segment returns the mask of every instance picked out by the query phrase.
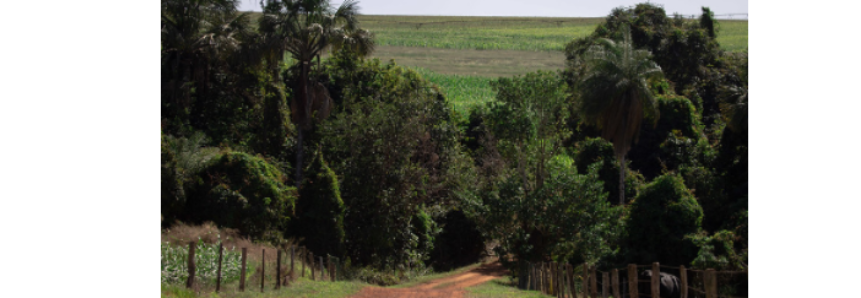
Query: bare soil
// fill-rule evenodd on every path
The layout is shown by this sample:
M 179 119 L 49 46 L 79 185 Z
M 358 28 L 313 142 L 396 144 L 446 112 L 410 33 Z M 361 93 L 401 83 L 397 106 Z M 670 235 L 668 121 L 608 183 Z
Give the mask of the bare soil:
M 432 298 L 463 297 L 465 292 L 465 288 L 483 283 L 506 275 L 508 272 L 498 261 L 484 265 L 466 272 L 434 280 L 411 287 L 395 289 L 396 288 L 368 287 L 364 288 L 357 294 L 350 297 L 357 298 Z

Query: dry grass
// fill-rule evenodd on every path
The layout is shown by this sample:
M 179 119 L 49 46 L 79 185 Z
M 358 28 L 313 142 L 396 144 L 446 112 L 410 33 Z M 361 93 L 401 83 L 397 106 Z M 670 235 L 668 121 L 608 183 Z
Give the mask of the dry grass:
M 220 228 L 211 222 L 208 222 L 201 225 L 190 225 L 183 223 L 179 223 L 168 229 L 162 230 L 161 239 L 162 242 L 168 242 L 172 245 L 180 245 L 187 246 L 190 241 L 198 242 L 198 239 L 208 244 L 218 244 L 220 238 L 226 250 L 236 246 L 236 249 L 247 248 L 247 253 L 248 259 L 258 262 L 262 259 L 264 249 L 266 251 L 265 258 L 267 262 L 276 260 L 277 254 L 275 246 L 267 243 L 256 243 L 247 238 L 240 235 L 237 230 L 228 228 Z M 287 257 L 289 260 L 289 250 L 285 249 L 293 242 L 289 241 L 283 244 L 282 249 L 288 251 Z M 282 263 L 284 256 L 282 253 Z

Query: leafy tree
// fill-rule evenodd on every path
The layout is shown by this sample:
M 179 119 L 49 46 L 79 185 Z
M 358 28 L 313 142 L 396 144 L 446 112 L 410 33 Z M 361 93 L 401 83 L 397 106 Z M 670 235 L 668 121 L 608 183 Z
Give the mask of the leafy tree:
M 592 46 L 586 54 L 587 69 L 584 77 L 579 83 L 578 107 L 582 118 L 587 122 L 596 124 L 602 131 L 602 137 L 613 143 L 616 157 L 619 162 L 619 179 L 620 205 L 625 205 L 624 182 L 625 155 L 637 138 L 644 116 L 649 117 L 656 121 L 659 116 L 656 101 L 649 87 L 648 80 L 661 75 L 661 68 L 651 60 L 651 54 L 645 50 L 636 50 L 631 40 L 630 31 L 626 26 L 623 30 L 623 41 L 615 42 L 609 39 L 599 39 L 599 46 Z
M 696 247 L 691 241 L 686 239 L 686 235 L 700 232 L 704 212 L 691 192 L 685 186 L 682 178 L 675 174 L 667 174 L 657 178 L 643 188 L 630 206 L 630 211 L 625 220 L 627 244 L 625 250 L 627 262 L 640 264 L 658 261 L 663 264 L 674 265 L 688 264 L 696 257 L 697 251 Z
M 314 57 L 318 57 L 323 50 L 331 46 L 341 47 L 365 54 L 370 53 L 373 49 L 373 38 L 367 31 L 359 29 L 357 17 L 359 8 L 356 1 L 347 0 L 336 9 L 330 8 L 328 0 L 269 0 L 264 4 L 262 0 L 263 14 L 258 27 L 263 34 L 263 53 L 273 71 L 286 50 L 298 63 L 300 75 L 295 94 L 291 103 L 291 118 L 297 126 L 296 175 L 295 179 L 298 187 L 302 182 L 302 174 L 304 149 L 303 144 L 304 133 L 310 129 L 314 110 L 319 112 L 318 118 L 325 118 L 333 105 L 332 100 L 325 88 L 309 81 L 310 63 Z
M 472 184 L 469 175 L 472 162 L 460 148 L 458 138 L 460 133 L 452 119 L 452 111 L 442 95 L 416 72 L 390 64 L 381 65 L 378 60 L 362 61 L 351 55 L 335 54 L 324 66 L 330 69 L 331 81 L 343 102 L 330 118 L 320 123 L 316 129 L 324 155 L 330 162 L 329 166 L 340 176 L 341 196 L 347 208 L 345 216 L 346 250 L 351 260 L 357 264 L 370 265 L 380 268 L 400 266 L 420 267 L 430 254 L 437 229 L 432 220 L 457 203 L 457 193 L 464 191 Z

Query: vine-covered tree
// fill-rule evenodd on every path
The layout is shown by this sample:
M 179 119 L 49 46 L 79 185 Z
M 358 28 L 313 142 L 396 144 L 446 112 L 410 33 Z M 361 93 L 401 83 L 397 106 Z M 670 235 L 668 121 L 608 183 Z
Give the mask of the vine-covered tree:
M 297 126 L 296 181 L 297 186 L 302 183 L 303 145 L 304 132 L 310 130 L 314 111 L 317 106 L 318 118 L 325 118 L 331 110 L 333 103 L 325 88 L 308 80 L 312 58 L 319 57 L 322 51 L 332 46 L 338 48 L 345 47 L 365 56 L 374 50 L 373 35 L 358 27 L 358 2 L 350 0 L 344 2 L 336 9 L 330 8 L 328 0 L 268 0 L 260 5 L 264 7 L 263 16 L 258 24 L 263 37 L 263 51 L 270 68 L 275 70 L 285 51 L 298 61 L 300 74 L 296 92 L 291 103 L 291 118 Z

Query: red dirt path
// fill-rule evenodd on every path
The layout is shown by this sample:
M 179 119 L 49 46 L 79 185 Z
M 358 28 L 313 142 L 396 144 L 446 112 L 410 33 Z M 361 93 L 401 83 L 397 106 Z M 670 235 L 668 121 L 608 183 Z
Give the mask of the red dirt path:
M 457 298 L 462 297 L 465 292 L 464 288 L 480 284 L 505 275 L 509 272 L 497 262 L 484 265 L 466 272 L 443 278 L 437 279 L 411 287 L 396 289 L 392 288 L 370 287 L 364 288 L 351 298 L 445 298 L 452 297 Z

